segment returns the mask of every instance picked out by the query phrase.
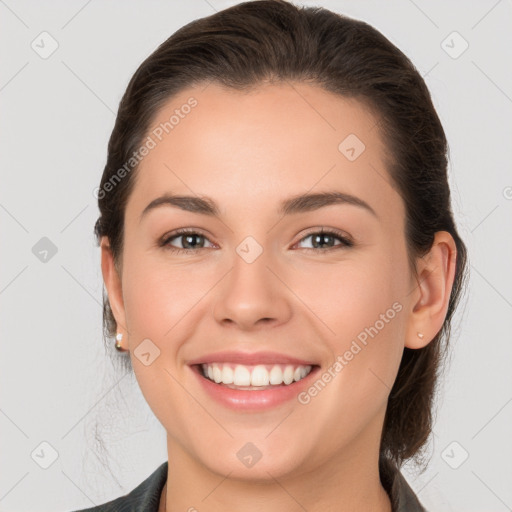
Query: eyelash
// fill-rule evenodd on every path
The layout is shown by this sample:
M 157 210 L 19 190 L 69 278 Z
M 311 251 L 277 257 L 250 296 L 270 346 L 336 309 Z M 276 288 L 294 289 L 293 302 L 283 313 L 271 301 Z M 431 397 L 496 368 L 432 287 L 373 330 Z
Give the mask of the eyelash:
M 319 230 L 311 231 L 298 241 L 299 243 L 313 235 L 319 234 L 332 236 L 339 239 L 342 243 L 326 249 L 305 248 L 306 251 L 323 252 L 331 252 L 329 251 L 345 248 L 349 248 L 354 246 L 354 242 L 345 236 L 340 232 L 336 230 L 325 230 L 322 228 Z M 159 243 L 160 246 L 173 253 L 190 253 L 197 252 L 199 249 L 187 249 L 177 248 L 169 245 L 169 242 L 174 239 L 184 235 L 191 234 L 198 235 L 207 239 L 207 237 L 198 231 L 190 228 L 183 228 L 175 231 L 169 235 L 164 237 Z M 198 248 L 202 250 L 206 248 Z

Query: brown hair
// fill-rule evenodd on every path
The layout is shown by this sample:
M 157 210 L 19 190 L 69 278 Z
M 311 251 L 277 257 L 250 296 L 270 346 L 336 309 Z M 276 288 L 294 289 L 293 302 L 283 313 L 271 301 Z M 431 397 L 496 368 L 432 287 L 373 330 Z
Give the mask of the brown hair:
M 356 98 L 373 111 L 379 121 L 380 134 L 389 152 L 387 166 L 393 183 L 403 199 L 406 211 L 406 237 L 410 269 L 416 275 L 416 260 L 430 250 L 436 231 L 448 231 L 455 240 L 457 251 L 456 272 L 446 317 L 441 330 L 426 347 L 415 350 L 405 348 L 396 380 L 389 396 L 381 441 L 380 464 L 391 461 L 399 467 L 406 459 L 414 458 L 417 462 L 432 429 L 432 410 L 440 368 L 447 352 L 452 316 L 458 303 L 466 276 L 466 247 L 457 232 L 451 209 L 447 169 L 447 140 L 424 80 L 409 59 L 378 31 L 366 23 L 317 7 L 298 7 L 284 0 L 257 0 L 238 4 L 210 16 L 190 22 L 162 43 L 139 67 L 131 79 L 120 103 L 116 121 L 108 144 L 108 155 L 98 194 L 100 216 L 95 226 L 96 237 L 107 236 L 117 265 L 121 263 L 124 214 L 127 201 L 134 184 L 136 166 L 113 186 L 107 186 L 143 142 L 154 118 L 165 102 L 188 86 L 212 81 L 237 90 L 248 90 L 262 83 L 292 80 L 307 82 L 344 97 Z M 116 330 L 116 323 L 104 291 L 104 330 L 106 339 L 110 344 Z

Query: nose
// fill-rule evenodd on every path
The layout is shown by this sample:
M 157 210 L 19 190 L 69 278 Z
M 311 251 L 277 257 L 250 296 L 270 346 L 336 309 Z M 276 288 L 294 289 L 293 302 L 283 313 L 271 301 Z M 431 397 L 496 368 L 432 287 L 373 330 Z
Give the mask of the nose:
M 215 320 L 225 326 L 231 325 L 246 331 L 255 329 L 259 326 L 272 325 L 276 326 L 289 320 L 292 314 L 291 299 L 293 295 L 289 288 L 285 285 L 278 266 L 270 259 L 264 251 L 255 261 L 249 262 L 237 255 L 234 260 L 232 269 L 219 285 L 214 311 Z

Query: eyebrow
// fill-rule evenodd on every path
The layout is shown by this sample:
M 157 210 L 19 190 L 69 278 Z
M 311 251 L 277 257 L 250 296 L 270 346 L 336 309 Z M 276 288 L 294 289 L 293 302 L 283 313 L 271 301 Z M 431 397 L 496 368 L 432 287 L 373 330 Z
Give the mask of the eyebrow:
M 336 204 L 346 204 L 358 207 L 370 213 L 378 219 L 378 216 L 374 209 L 367 203 L 363 200 L 353 195 L 336 191 L 323 192 L 297 195 L 287 199 L 282 202 L 278 211 L 279 215 L 288 215 L 314 211 L 324 207 Z M 216 203 L 208 197 L 189 196 L 166 194 L 153 200 L 145 207 L 140 216 L 140 221 L 149 211 L 162 206 L 169 206 L 176 207 L 185 211 L 201 214 L 214 217 L 220 217 L 220 211 Z

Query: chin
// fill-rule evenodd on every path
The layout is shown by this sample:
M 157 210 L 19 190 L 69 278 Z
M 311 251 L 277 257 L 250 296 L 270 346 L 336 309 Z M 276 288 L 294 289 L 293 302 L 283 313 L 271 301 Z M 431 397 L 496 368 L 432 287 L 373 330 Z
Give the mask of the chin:
M 223 477 L 229 475 L 229 479 L 263 484 L 272 482 L 276 479 L 284 478 L 302 473 L 307 469 L 304 465 L 304 459 L 303 454 L 282 452 L 283 443 L 280 450 L 275 447 L 263 446 L 262 442 L 257 445 L 249 442 L 235 443 L 236 447 L 232 446 L 223 450 L 210 451 L 206 458 L 204 451 L 198 458 L 206 469 Z M 295 446 L 297 451 L 297 445 L 289 443 L 289 447 Z

